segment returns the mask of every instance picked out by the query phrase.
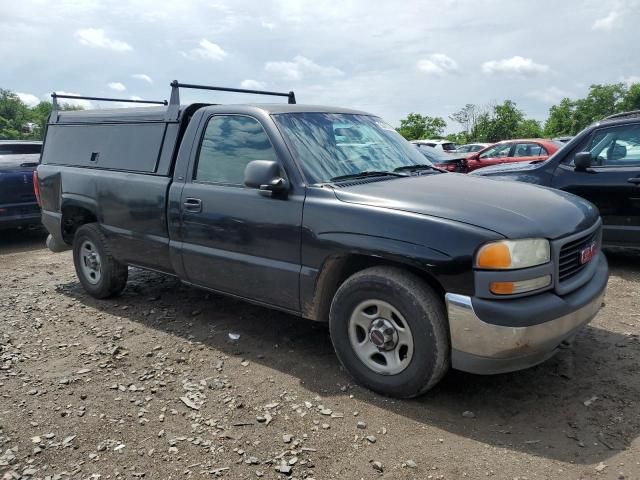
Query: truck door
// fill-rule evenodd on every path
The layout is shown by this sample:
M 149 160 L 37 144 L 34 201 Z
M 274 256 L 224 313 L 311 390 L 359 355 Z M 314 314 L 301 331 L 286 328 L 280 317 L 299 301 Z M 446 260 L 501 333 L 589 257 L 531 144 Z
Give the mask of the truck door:
M 599 208 L 603 223 L 603 239 L 605 243 L 625 246 L 640 245 L 640 123 L 597 128 L 584 145 L 576 149 L 575 153 L 589 151 L 592 155 L 592 166 L 589 172 L 575 171 L 573 164 L 574 152 L 559 164 L 554 174 L 553 186 L 580 196 L 592 202 Z
M 271 197 L 243 186 L 244 171 L 247 164 L 254 160 L 274 160 L 284 164 L 278 157 L 267 134 L 258 120 L 250 116 L 225 114 L 208 117 L 200 143 L 194 151 L 181 196 L 181 224 L 182 256 L 187 281 L 222 292 L 296 311 L 300 311 L 299 288 L 301 227 L 304 193 L 293 193 L 285 197 Z

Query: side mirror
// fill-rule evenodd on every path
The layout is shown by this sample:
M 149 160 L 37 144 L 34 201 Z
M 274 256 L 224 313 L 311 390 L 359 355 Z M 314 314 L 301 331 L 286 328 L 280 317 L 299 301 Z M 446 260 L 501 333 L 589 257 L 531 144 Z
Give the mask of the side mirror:
M 247 164 L 244 175 L 244 185 L 250 188 L 258 189 L 266 192 L 279 193 L 285 191 L 289 188 L 289 184 L 287 180 L 283 178 L 280 166 L 277 162 L 266 160 L 255 160 Z
M 586 171 L 591 167 L 592 163 L 592 156 L 591 152 L 580 152 L 575 155 L 574 160 L 575 171 L 582 171 L 582 172 Z
M 471 154 L 466 156 L 465 159 L 468 160 L 479 160 L 480 154 L 476 152 L 477 153 L 471 153 Z

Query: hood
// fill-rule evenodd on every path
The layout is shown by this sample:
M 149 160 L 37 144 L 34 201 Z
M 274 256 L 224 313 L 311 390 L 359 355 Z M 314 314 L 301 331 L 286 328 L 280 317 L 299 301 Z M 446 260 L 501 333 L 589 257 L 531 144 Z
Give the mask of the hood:
M 599 215 L 597 209 L 589 202 L 566 192 L 515 182 L 505 182 L 459 174 L 448 173 L 397 178 L 334 189 L 336 197 L 343 202 L 359 204 L 410 212 L 461 222 L 490 230 L 509 238 L 541 237 L 555 239 L 586 229 L 596 222 Z
M 490 174 L 495 174 L 507 172 L 524 172 L 537 169 L 545 162 L 543 161 L 534 161 L 530 162 L 519 162 L 507 163 L 489 166 L 481 168 L 470 173 L 470 175 L 478 175 L 480 176 Z

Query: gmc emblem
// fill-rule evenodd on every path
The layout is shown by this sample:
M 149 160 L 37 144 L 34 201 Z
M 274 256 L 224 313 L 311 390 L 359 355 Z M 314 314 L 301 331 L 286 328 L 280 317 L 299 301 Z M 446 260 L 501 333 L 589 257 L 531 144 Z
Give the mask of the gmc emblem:
M 598 251 L 598 247 L 596 242 L 592 242 L 586 247 L 580 251 L 580 260 L 581 264 L 585 264 L 591 260 L 596 255 Z

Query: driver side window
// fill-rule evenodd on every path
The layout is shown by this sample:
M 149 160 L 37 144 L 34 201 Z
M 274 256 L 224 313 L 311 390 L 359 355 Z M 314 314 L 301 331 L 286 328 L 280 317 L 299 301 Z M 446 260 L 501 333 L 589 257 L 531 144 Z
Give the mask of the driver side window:
M 599 130 L 595 132 L 586 148 L 582 150 L 591 152 L 593 160 L 592 165 L 598 167 L 640 167 L 640 124 L 632 124 Z

